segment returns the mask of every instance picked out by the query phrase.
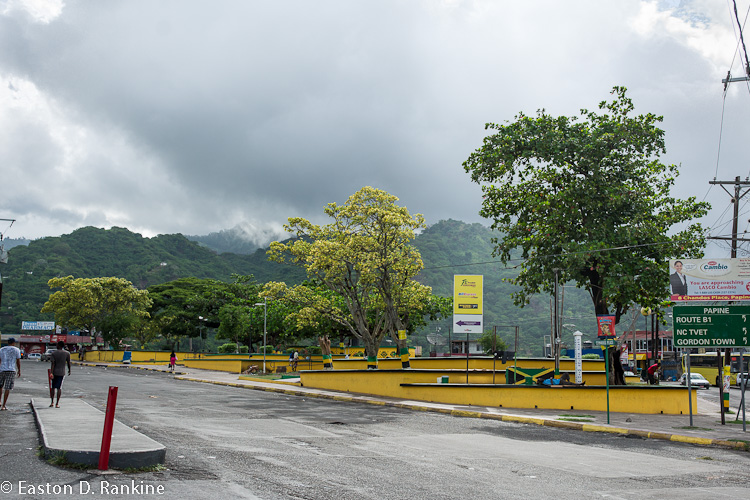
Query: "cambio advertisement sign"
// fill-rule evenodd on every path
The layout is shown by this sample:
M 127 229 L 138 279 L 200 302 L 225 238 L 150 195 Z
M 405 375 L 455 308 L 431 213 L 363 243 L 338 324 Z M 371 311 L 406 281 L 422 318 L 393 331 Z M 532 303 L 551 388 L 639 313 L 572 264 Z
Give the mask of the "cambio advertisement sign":
M 670 288 L 672 301 L 718 300 L 723 301 L 733 301 L 750 300 L 750 259 L 744 258 L 726 259 L 690 259 L 670 260 Z
M 454 306 L 453 315 L 453 331 L 467 333 L 483 333 L 483 275 L 454 275 L 454 293 L 453 302 Z

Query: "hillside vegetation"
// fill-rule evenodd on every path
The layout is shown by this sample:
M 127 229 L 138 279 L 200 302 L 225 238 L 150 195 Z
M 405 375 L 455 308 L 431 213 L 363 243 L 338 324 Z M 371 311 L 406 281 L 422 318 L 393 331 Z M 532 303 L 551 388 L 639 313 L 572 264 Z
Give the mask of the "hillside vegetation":
M 184 277 L 209 278 L 228 281 L 233 274 L 252 275 L 260 282 L 273 280 L 296 284 L 306 279 L 301 268 L 269 262 L 263 249 L 244 255 L 227 252 L 225 247 L 207 248 L 208 240 L 197 243 L 177 234 L 145 238 L 124 228 L 101 229 L 86 227 L 59 237 L 48 237 L 32 241 L 26 246 L 16 246 L 10 250 L 8 264 L 0 264 L 4 285 L 0 315 L 0 330 L 4 333 L 19 334 L 22 320 L 53 320 L 39 312 L 51 292 L 46 282 L 52 277 L 72 275 L 77 278 L 124 277 L 140 289 Z M 419 282 L 432 287 L 435 295 L 452 296 L 453 274 L 482 274 L 484 279 L 485 328 L 498 327 L 498 333 L 511 347 L 514 343 L 513 326 L 520 326 L 520 353 L 542 354 L 542 337 L 550 332 L 550 297 L 537 295 L 525 308 L 515 307 L 511 295 L 515 288 L 502 279 L 514 276 L 515 270 L 496 263 L 492 256 L 492 233 L 485 226 L 448 220 L 433 224 L 416 237 L 414 244 L 421 252 L 425 267 L 418 277 Z M 568 288 L 565 293 L 564 322 L 586 332 L 595 332 L 595 319 L 590 299 L 584 291 Z M 426 335 L 438 332 L 447 339 L 452 321 L 447 319 L 433 324 L 415 335 L 414 343 L 426 345 Z M 570 332 L 565 332 L 564 340 L 571 340 Z

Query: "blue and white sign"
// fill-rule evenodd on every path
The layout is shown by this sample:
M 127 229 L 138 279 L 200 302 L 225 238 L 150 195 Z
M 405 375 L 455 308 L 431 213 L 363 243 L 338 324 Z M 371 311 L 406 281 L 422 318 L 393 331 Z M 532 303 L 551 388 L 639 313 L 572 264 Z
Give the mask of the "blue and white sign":
M 22 325 L 21 330 L 39 331 L 42 330 L 55 330 L 55 325 L 54 321 L 22 321 Z

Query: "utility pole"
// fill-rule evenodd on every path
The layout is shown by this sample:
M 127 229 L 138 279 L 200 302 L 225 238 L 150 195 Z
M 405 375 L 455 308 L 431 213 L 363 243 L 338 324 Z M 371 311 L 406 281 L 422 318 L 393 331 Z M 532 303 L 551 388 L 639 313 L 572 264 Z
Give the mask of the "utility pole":
M 560 323 L 558 314 L 558 293 L 559 269 L 555 268 L 554 271 L 555 275 L 554 288 L 554 322 L 553 326 L 554 342 L 555 370 L 555 376 L 558 376 L 560 372 L 560 345 L 561 343 L 559 327 Z
M 750 185 L 750 181 L 741 181 L 739 176 L 736 176 L 734 181 L 709 181 L 709 184 L 715 185 L 718 184 L 732 197 L 733 209 L 733 215 L 732 234 L 731 238 L 721 237 L 711 237 L 710 239 L 728 240 L 731 239 L 731 258 L 737 258 L 737 245 L 738 241 L 750 241 L 745 238 L 738 238 L 737 234 L 738 228 L 739 206 L 739 202 L 750 190 L 746 189 L 742 193 L 742 188 Z M 725 398 L 724 389 L 724 377 L 722 376 L 723 366 L 731 364 L 731 349 L 724 349 L 724 359 L 722 364 L 721 354 L 717 353 L 719 374 L 721 378 L 721 383 L 719 383 L 720 401 L 722 401 L 721 414 L 721 424 L 725 425 L 725 413 L 728 408 L 728 392 Z M 724 185 L 734 185 L 734 194 L 730 193 Z M 728 82 L 725 81 L 725 87 Z
M 723 237 L 709 237 L 709 239 L 726 240 L 731 240 L 731 258 L 737 258 L 737 241 L 750 241 L 750 239 L 744 238 L 738 238 L 737 231 L 738 231 L 739 201 L 750 192 L 750 188 L 741 193 L 743 187 L 750 186 L 750 180 L 741 181 L 738 175 L 734 181 L 709 181 L 709 184 L 715 185 L 719 185 L 732 197 L 733 209 L 733 215 L 732 234 L 731 238 Z M 734 194 L 730 193 L 724 185 L 734 185 Z

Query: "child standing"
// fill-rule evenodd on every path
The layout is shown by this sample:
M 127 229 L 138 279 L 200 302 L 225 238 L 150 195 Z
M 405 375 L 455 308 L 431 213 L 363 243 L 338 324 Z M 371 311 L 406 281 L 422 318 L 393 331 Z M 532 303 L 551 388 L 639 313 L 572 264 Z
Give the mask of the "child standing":
M 174 351 L 172 351 L 170 355 L 170 372 L 174 372 L 175 367 L 177 359 L 176 355 Z

